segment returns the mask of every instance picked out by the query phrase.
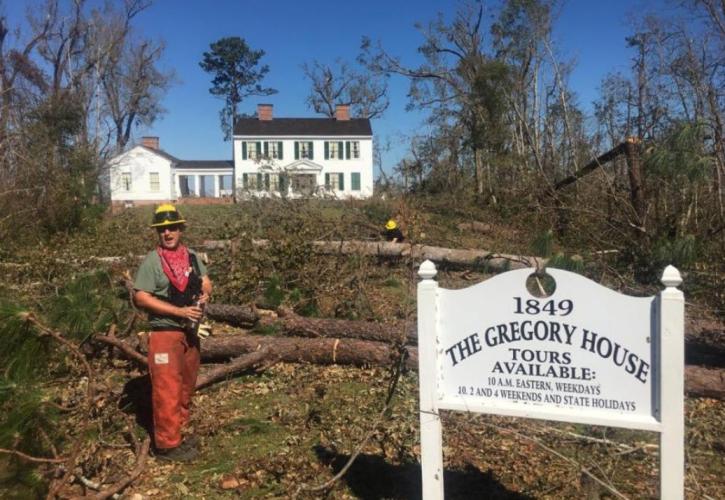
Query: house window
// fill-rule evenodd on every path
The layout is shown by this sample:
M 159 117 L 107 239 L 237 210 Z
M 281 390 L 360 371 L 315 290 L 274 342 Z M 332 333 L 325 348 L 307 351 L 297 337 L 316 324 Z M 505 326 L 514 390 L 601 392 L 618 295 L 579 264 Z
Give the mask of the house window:
M 343 159 L 343 141 L 325 141 L 325 159 Z
M 275 141 L 273 142 L 265 142 L 265 156 L 270 159 L 283 159 L 283 147 L 281 141 Z
M 280 178 L 279 174 L 265 174 L 265 183 L 267 191 L 276 192 L 280 192 Z
M 295 159 L 314 159 L 313 145 L 312 141 L 295 141 Z
M 351 175 L 351 190 L 356 191 L 360 191 L 361 189 L 361 174 L 358 172 L 352 172 Z
M 346 159 L 360 159 L 360 141 L 347 141 L 346 144 Z
M 242 160 L 254 160 L 258 159 L 261 155 L 261 142 L 249 141 L 242 143 Z
M 152 172 L 149 174 L 150 178 L 150 189 L 152 192 L 156 192 L 160 191 L 160 184 L 159 173 L 157 172 Z
M 325 173 L 325 185 L 326 189 L 336 191 L 344 191 L 344 173 Z
M 258 190 L 263 189 L 263 177 L 261 173 L 244 173 L 242 179 L 242 185 L 244 189 L 249 190 Z
M 124 191 L 131 191 L 131 174 L 129 173 L 122 173 L 121 178 L 121 184 Z

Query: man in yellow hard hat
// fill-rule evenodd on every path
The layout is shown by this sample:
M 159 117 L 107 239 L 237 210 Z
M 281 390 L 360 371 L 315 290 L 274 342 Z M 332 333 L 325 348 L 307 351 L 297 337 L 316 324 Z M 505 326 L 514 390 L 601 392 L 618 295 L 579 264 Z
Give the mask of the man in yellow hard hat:
M 209 301 L 212 287 L 205 265 L 193 250 L 188 249 L 181 241 L 186 222 L 173 204 L 162 204 L 155 209 L 151 226 L 158 234 L 158 244 L 155 250 L 149 252 L 137 272 L 134 283 L 134 301 L 137 306 L 147 311 L 152 330 L 149 341 L 148 360 L 151 381 L 154 430 L 154 441 L 157 457 L 164 460 L 184 462 L 193 460 L 199 452 L 191 439 L 182 439 L 182 428 L 188 423 L 190 402 L 195 386 L 200 362 L 199 341 L 191 325 L 200 321 L 203 313 L 202 307 Z
M 397 223 L 394 219 L 389 219 L 385 226 L 384 236 L 386 241 L 393 242 L 402 243 L 404 240 L 404 236 Z

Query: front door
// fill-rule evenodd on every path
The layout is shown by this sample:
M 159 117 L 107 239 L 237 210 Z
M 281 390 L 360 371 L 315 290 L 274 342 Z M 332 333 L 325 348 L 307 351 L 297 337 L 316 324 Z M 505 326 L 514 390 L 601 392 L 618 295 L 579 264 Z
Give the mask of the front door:
M 290 177 L 290 185 L 292 194 L 307 196 L 314 194 L 316 187 L 316 174 L 292 174 Z

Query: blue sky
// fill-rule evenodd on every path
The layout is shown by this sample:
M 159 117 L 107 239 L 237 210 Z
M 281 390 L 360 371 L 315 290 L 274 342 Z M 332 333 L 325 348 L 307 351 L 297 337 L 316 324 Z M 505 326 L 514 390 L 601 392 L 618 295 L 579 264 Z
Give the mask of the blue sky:
M 390 54 L 400 56 L 405 63 L 413 65 L 419 60 L 416 50 L 423 39 L 413 25 L 418 21 L 428 22 L 440 11 L 450 20 L 459 2 L 438 0 L 397 1 L 368 0 L 363 2 L 318 0 L 302 1 L 284 0 L 158 0 L 135 20 L 137 28 L 144 36 L 163 39 L 167 45 L 163 66 L 176 72 L 177 80 L 164 99 L 165 115 L 150 128 L 137 131 L 136 136 L 159 135 L 162 148 L 181 159 L 231 159 L 231 145 L 222 139 L 218 117 L 221 101 L 209 94 L 210 78 L 198 64 L 211 42 L 226 36 L 242 36 L 252 48 L 266 51 L 263 61 L 271 67 L 264 84 L 279 90 L 278 94 L 263 98 L 253 98 L 241 104 L 241 112 L 253 112 L 258 102 L 273 103 L 275 116 L 315 116 L 305 102 L 310 87 L 299 66 L 316 58 L 324 63 L 331 63 L 338 57 L 353 61 L 358 52 L 362 35 L 381 42 Z M 632 32 L 628 19 L 634 10 L 666 10 L 669 3 L 665 0 L 568 0 L 563 6 L 554 31 L 554 39 L 560 54 L 566 59 L 574 58 L 578 64 L 569 81 L 585 110 L 590 110 L 602 77 L 611 71 L 626 71 L 632 56 L 623 39 Z M 404 137 L 421 130 L 422 115 L 405 111 L 408 82 L 401 78 L 392 78 L 390 90 L 391 106 L 383 117 L 373 121 L 373 129 L 377 137 L 390 140 L 393 147 L 384 157 L 384 167 L 388 172 L 406 152 Z M 28 2 L 6 1 L 0 8 L 13 21 L 22 16 Z

